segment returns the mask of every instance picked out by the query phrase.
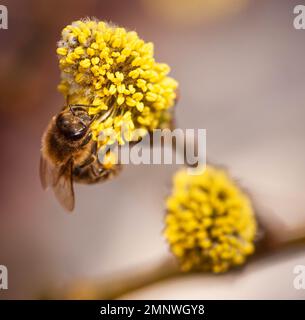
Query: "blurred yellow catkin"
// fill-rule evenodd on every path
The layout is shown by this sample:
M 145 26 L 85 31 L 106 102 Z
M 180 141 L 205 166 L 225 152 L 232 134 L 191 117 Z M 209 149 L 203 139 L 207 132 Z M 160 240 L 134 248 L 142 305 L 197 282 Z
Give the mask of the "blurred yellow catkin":
M 194 270 L 218 272 L 224 272 L 235 266 L 243 264 L 248 256 L 254 252 L 254 241 L 256 234 L 257 226 L 254 214 L 249 198 L 235 183 L 224 170 L 210 166 L 208 166 L 202 175 L 189 175 L 186 169 L 179 171 L 174 177 L 172 193 L 167 200 L 167 213 L 165 221 L 166 225 L 164 233 L 172 252 L 179 260 L 184 271 Z

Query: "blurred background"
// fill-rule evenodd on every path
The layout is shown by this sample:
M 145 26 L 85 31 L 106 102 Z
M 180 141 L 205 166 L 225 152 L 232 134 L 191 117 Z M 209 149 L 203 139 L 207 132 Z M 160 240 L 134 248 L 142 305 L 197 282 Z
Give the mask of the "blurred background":
M 293 7 L 304 2 L 300 0 L 145 0 L 122 1 L 82 0 L 4 1 L 0 3 L 8 8 L 8 30 L 0 30 L 0 114 L 1 118 L 0 241 L 0 264 L 8 266 L 9 275 L 9 290 L 0 290 L 0 299 L 36 298 L 50 286 L 60 287 L 81 279 L 102 279 L 127 268 L 135 273 L 143 266 L 151 266 L 170 253 L 162 236 L 164 209 L 164 200 L 170 189 L 174 166 L 126 166 L 118 178 L 101 185 L 76 187 L 76 209 L 73 215 L 66 214 L 56 201 L 52 192 L 43 192 L 39 184 L 38 169 L 41 135 L 52 115 L 58 112 L 64 102 L 56 87 L 60 78 L 55 49 L 62 28 L 74 20 L 89 16 L 112 22 L 138 32 L 143 39 L 154 42 L 156 59 L 171 66 L 171 75 L 179 81 L 181 97 L 176 110 L 177 126 L 184 128 L 207 128 L 207 154 L 210 160 L 228 167 L 234 177 L 250 190 L 267 215 L 270 211 L 291 228 L 305 224 L 305 151 L 304 147 L 305 129 L 305 30 L 293 29 Z M 209 275 L 194 275 L 163 282 L 126 296 L 128 298 L 191 299 L 256 298 L 305 298 L 305 291 L 293 288 L 293 269 L 296 264 L 305 264 L 305 250 L 294 254 L 280 254 L 246 266 L 241 272 L 217 276 Z

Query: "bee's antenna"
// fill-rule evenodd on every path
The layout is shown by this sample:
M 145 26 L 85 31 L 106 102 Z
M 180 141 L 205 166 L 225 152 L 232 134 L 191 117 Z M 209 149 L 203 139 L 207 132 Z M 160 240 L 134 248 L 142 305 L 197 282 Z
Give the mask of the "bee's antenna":
M 68 106 L 70 110 L 70 111 L 74 116 L 75 114 L 75 110 L 79 109 L 82 110 L 87 109 L 85 108 L 90 107 L 90 105 L 78 104 L 69 104 Z
M 89 107 L 96 107 L 92 105 L 78 104 L 68 104 L 69 109 L 71 113 L 75 116 L 75 109 L 79 108 L 80 109 L 85 109 Z M 106 119 L 110 114 L 112 110 L 113 109 L 109 109 L 105 114 L 101 116 L 97 114 L 93 116 L 90 122 L 90 125 L 97 119 L 100 117 L 101 122 L 102 121 Z
M 66 106 L 69 106 L 70 105 L 69 100 L 70 100 L 69 97 L 71 96 L 67 95 L 66 98 Z

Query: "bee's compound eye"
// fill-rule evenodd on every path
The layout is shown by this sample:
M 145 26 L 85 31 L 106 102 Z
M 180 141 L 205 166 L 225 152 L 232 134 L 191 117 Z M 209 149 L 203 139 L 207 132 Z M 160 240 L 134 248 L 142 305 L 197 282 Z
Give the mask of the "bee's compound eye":
M 86 134 L 88 127 L 77 117 L 69 113 L 63 113 L 59 114 L 56 120 L 56 125 L 57 127 L 60 131 L 67 139 L 74 140 L 78 140 L 82 138 Z

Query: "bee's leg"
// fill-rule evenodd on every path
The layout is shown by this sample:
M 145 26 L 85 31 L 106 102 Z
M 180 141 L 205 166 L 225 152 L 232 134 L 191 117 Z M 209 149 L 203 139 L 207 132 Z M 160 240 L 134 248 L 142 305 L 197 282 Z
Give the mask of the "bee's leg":
M 86 159 L 83 163 L 74 168 L 73 173 L 74 179 L 76 182 L 85 183 L 94 183 L 97 179 L 98 175 L 98 171 L 94 170 L 96 160 L 96 156 L 92 154 L 91 156 Z
M 98 159 L 97 148 L 97 143 L 95 142 L 92 146 L 90 156 L 82 163 L 76 167 L 75 166 L 74 171 L 73 173 L 76 181 L 80 182 L 89 183 L 93 183 L 98 181 L 103 173 L 104 169 L 102 165 L 99 161 Z
M 99 182 L 104 181 L 108 179 L 112 176 L 114 176 L 121 170 L 119 165 L 115 166 L 115 169 L 105 169 L 105 168 L 98 158 L 98 154 L 97 143 L 93 143 L 91 151 L 91 156 L 87 159 L 81 164 L 74 168 L 73 174 L 74 176 L 74 181 L 81 183 L 85 183 L 90 184 Z
M 91 151 L 93 155 L 94 154 L 97 158 L 98 156 L 97 151 L 98 153 L 97 146 L 97 142 L 96 142 L 94 143 L 93 143 Z
M 74 169 L 73 173 L 74 179 L 74 181 L 81 183 L 85 183 L 89 184 L 96 183 L 103 179 L 105 175 L 110 174 L 105 170 L 103 170 L 102 165 L 98 164 L 96 159 L 93 155 L 90 159 L 81 165 L 75 168 Z
M 80 168 L 83 168 L 91 164 L 96 161 L 98 161 L 97 154 L 97 143 L 93 143 L 92 147 L 91 148 L 91 153 L 87 159 L 81 164 L 76 167 Z M 87 143 L 82 142 L 84 143 L 82 145 Z M 87 139 L 88 138 L 84 139 L 87 140 Z M 91 137 L 90 138 L 91 140 Z
M 82 147 L 86 145 L 90 142 L 92 137 L 92 133 L 90 131 L 88 134 L 81 144 L 80 147 Z
M 97 161 L 97 144 L 98 143 L 94 142 L 91 147 L 91 151 L 89 156 L 85 159 L 83 163 L 80 164 L 74 168 L 75 174 L 77 174 L 79 173 L 96 161 Z M 86 145 L 89 142 L 91 138 L 91 134 L 89 134 L 88 137 L 88 142 L 86 142 L 87 138 L 86 138 L 82 144 L 82 145 Z
M 87 159 L 80 165 L 75 168 L 77 168 L 82 169 L 87 167 L 93 163 L 95 160 L 96 162 L 96 156 L 94 155 L 92 155 Z

